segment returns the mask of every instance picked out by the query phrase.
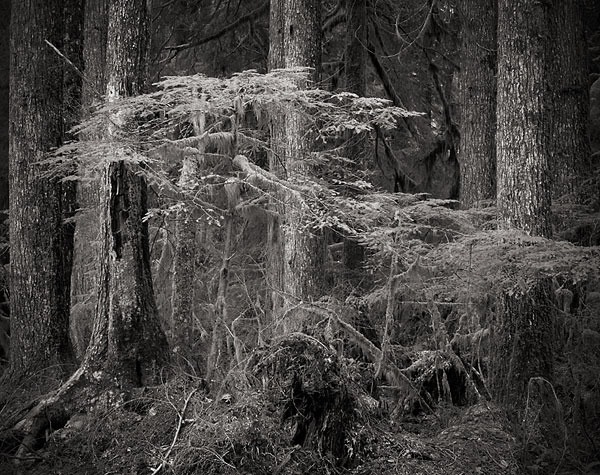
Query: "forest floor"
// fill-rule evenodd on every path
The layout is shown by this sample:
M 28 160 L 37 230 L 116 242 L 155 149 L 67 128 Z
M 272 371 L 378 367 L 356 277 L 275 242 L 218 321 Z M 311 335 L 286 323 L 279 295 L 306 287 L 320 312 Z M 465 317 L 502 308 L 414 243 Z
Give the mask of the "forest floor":
M 65 426 L 49 432 L 40 449 L 32 452 L 30 459 L 17 459 L 7 453 L 0 454 L 0 474 L 62 475 L 253 474 L 329 474 L 465 475 L 470 474 L 600 474 L 600 463 L 581 464 L 573 459 L 566 448 L 550 453 L 547 447 L 535 446 L 536 433 L 524 434 L 515 429 L 502 410 L 486 400 L 461 407 L 438 401 L 432 410 L 406 412 L 406 401 L 380 396 L 376 399 L 345 378 L 349 373 L 335 369 L 336 380 L 325 366 L 304 368 L 305 372 L 288 378 L 290 368 L 278 363 L 283 375 L 268 380 L 240 375 L 229 379 L 229 383 L 208 393 L 203 380 L 189 376 L 176 376 L 160 386 L 136 390 L 125 405 L 72 416 Z M 16 389 L 11 399 L 0 413 L 5 418 L 25 403 L 26 394 Z M 357 373 L 358 364 L 351 359 L 341 363 Z M 281 349 L 270 352 L 276 356 Z
M 261 392 L 250 393 L 235 401 L 220 400 L 215 401 L 196 391 L 188 402 L 183 426 L 177 431 L 187 392 L 194 389 L 166 385 L 147 392 L 130 405 L 100 414 L 72 418 L 68 425 L 50 434 L 44 448 L 36 453 L 35 458 L 15 465 L 15 460 L 5 459 L 0 468 L 2 474 L 62 475 L 151 474 L 164 462 L 160 473 L 185 474 L 410 474 L 498 474 L 517 473 L 514 438 L 502 428 L 497 412 L 485 404 L 474 406 L 466 410 L 447 407 L 435 415 L 423 415 L 392 421 L 382 414 L 354 428 L 353 436 L 356 447 L 345 467 L 338 466 L 333 458 L 321 454 L 317 448 L 291 445 L 293 427 L 283 422 L 280 414 Z

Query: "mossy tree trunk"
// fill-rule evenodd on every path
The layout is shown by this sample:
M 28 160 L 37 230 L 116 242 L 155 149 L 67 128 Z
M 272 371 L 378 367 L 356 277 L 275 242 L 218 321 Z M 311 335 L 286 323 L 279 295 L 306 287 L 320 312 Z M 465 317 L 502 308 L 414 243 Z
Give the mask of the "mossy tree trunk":
M 274 291 L 284 298 L 277 297 L 284 307 L 274 310 L 275 319 L 285 315 L 286 311 L 300 300 L 310 300 L 322 296 L 324 283 L 325 242 L 322 236 L 314 233 L 310 228 L 310 211 L 305 204 L 290 193 L 279 193 L 276 199 L 280 202 L 276 207 L 279 217 L 279 227 L 270 232 L 271 245 L 278 248 L 273 250 L 269 269 L 273 271 L 272 284 L 280 286 Z M 312 67 L 308 81 L 304 81 L 299 87 L 308 87 L 317 81 L 320 75 L 321 49 L 321 4 L 314 0 L 280 0 L 271 3 L 271 17 L 272 51 L 270 57 L 271 68 L 281 66 L 288 68 L 299 67 Z M 271 159 L 272 172 L 293 182 L 301 182 L 313 172 L 306 162 L 313 144 L 304 118 L 298 112 L 287 110 L 271 120 L 285 125 L 275 125 L 272 140 L 279 142 Z M 302 317 L 296 314 L 292 316 L 288 315 L 280 322 L 279 327 L 283 333 L 294 331 L 302 327 Z M 281 264 L 274 262 L 275 259 L 283 259 Z
M 550 208 L 552 181 L 549 157 L 553 146 L 551 113 L 553 97 L 550 87 L 553 81 L 552 48 L 554 40 L 550 26 L 550 4 L 520 0 L 500 0 L 498 14 L 498 75 L 497 118 L 498 203 L 500 227 L 518 228 L 529 234 L 550 237 L 552 233 Z M 553 354 L 552 348 L 554 319 L 552 285 L 548 278 L 541 276 L 534 280 L 503 291 L 497 306 L 498 318 L 491 367 L 493 396 L 506 405 L 514 407 L 518 416 L 524 411 L 529 381 L 534 377 L 542 377 L 551 382 Z
M 91 334 L 95 311 L 100 270 L 99 256 L 100 252 L 100 186 L 98 180 L 92 177 L 80 181 L 77 191 L 78 216 L 74 239 L 74 258 L 71 285 L 71 336 L 76 354 L 79 359 L 83 358 Z M 84 28 L 83 58 L 85 79 L 82 92 L 82 115 L 87 116 L 92 112 L 93 106 L 103 98 L 106 89 L 105 76 L 105 65 L 108 25 L 108 0 L 96 0 L 90 2 L 86 2 Z
M 529 234 L 548 237 L 552 234 L 550 206 L 551 202 L 551 175 L 549 157 L 551 150 L 549 103 L 552 99 L 549 90 L 552 72 L 550 55 L 553 40 L 549 35 L 548 10 L 544 2 L 531 2 L 527 0 L 500 0 L 498 4 L 498 59 L 497 126 L 496 139 L 499 222 L 501 227 L 522 229 Z
M 551 166 L 553 180 L 552 199 L 562 198 L 572 202 L 582 201 L 585 197 L 583 182 L 589 176 L 590 168 L 589 164 L 591 152 L 588 133 L 589 101 L 589 82 L 588 51 L 584 27 L 584 5 L 582 0 L 553 0 L 551 11 L 551 27 L 553 51 L 553 69 L 550 77 L 552 86 L 552 109 L 550 115 L 552 122 L 552 129 L 550 136 L 553 140 Z
M 159 372 L 168 358 L 166 338 L 160 326 L 152 285 L 147 222 L 143 220 L 147 211 L 147 188 L 145 180 L 136 165 L 117 160 L 106 163 L 100 187 L 102 217 L 99 291 L 92 336 L 82 367 L 92 369 L 100 367 L 120 388 L 158 383 Z M 106 96 L 108 101 L 115 101 L 122 97 L 138 94 L 144 89 L 147 77 L 150 16 L 147 0 L 117 0 L 110 3 L 108 14 L 108 39 L 106 57 Z M 110 140 L 115 131 L 107 130 L 106 139 Z M 117 157 L 120 151 L 114 150 Z
M 189 207 L 184 205 L 176 214 L 173 265 L 171 307 L 171 328 L 172 346 L 177 348 L 177 355 L 181 357 L 181 362 L 188 364 L 197 359 L 194 349 L 196 337 L 206 332 L 196 320 L 194 312 L 195 283 L 197 267 L 196 263 L 198 250 L 197 235 L 198 225 L 196 217 Z M 178 185 L 181 191 L 184 202 L 186 195 L 198 187 L 200 175 L 200 162 L 204 153 L 204 145 L 200 143 L 198 154 L 184 158 Z M 195 136 L 201 136 L 205 130 L 205 117 L 203 113 L 199 113 L 192 119 Z
M 460 0 L 460 12 L 462 21 L 461 66 L 459 77 L 460 133 L 459 160 L 460 166 L 460 199 L 462 207 L 468 208 L 479 202 L 496 199 L 496 145 L 495 141 L 496 125 L 496 58 L 497 1 L 493 0 Z
M 553 360 L 554 320 L 556 316 L 552 283 L 549 278 L 541 278 L 526 290 L 516 287 L 505 291 L 499 296 L 498 309 L 498 325 L 495 331 L 491 365 L 491 382 L 493 396 L 502 403 L 513 406 L 518 411 L 524 410 L 528 384 L 531 378 L 540 376 L 552 382 Z
M 79 92 L 75 83 L 68 83 L 72 75 L 65 70 L 70 67 L 45 41 L 62 51 L 76 52 L 78 39 L 67 35 L 82 29 L 74 23 L 81 18 L 73 11 L 66 16 L 65 7 L 80 8 L 81 2 L 67 2 L 55 0 L 28 0 L 12 4 L 11 31 L 10 87 L 10 224 L 11 261 L 10 266 L 11 342 L 11 369 L 16 373 L 29 372 L 73 362 L 73 355 L 69 337 L 69 310 L 72 245 L 72 230 L 64 225 L 64 220 L 72 210 L 68 189 L 57 179 L 51 179 L 44 175 L 44 167 L 38 163 L 48 157 L 48 153 L 62 143 L 69 120 L 65 121 L 65 96 L 77 102 Z

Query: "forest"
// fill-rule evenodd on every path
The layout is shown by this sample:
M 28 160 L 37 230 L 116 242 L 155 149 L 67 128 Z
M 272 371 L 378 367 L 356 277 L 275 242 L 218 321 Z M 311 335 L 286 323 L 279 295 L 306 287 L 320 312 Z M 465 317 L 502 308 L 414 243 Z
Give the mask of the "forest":
M 66 475 L 319 474 L 326 475 L 600 474 L 600 3 L 587 0 L 0 0 L 0 474 Z

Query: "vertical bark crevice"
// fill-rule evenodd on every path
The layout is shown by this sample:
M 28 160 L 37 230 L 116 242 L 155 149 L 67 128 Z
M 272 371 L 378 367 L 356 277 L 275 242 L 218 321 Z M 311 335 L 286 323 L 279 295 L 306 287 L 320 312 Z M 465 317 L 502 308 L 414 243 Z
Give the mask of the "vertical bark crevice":
M 584 182 L 589 176 L 591 151 L 588 133 L 589 101 L 589 81 L 588 52 L 584 26 L 584 6 L 582 0 L 555 0 L 551 2 L 549 30 L 552 37 L 552 58 L 550 79 L 551 109 L 551 130 L 548 135 L 553 141 L 551 147 L 552 199 L 576 203 L 590 198 L 585 192 Z
M 499 222 L 501 227 L 521 229 L 530 234 L 548 237 L 552 234 L 550 207 L 551 203 L 551 190 L 550 149 L 552 144 L 549 112 L 551 99 L 547 93 L 550 84 L 551 66 L 551 45 L 549 39 L 548 5 L 542 2 L 500 0 L 498 14 L 498 55 L 497 124 L 496 139 Z
M 100 263 L 99 258 L 101 245 L 100 238 L 101 227 L 100 218 L 100 180 L 81 169 L 80 172 L 83 176 L 77 187 L 77 211 L 74 243 L 73 268 L 71 282 L 71 308 L 70 321 L 71 337 L 78 359 L 82 360 L 91 335 L 99 285 Z M 86 2 L 84 18 L 83 61 L 84 80 L 82 85 L 81 114 L 84 118 L 93 112 L 94 106 L 103 98 L 106 89 L 105 78 L 105 66 L 108 24 L 108 0 L 95 0 Z M 95 137 L 80 137 L 81 140 L 93 139 Z
M 86 372 L 100 371 L 106 375 L 105 379 L 122 388 L 157 383 L 161 369 L 168 359 L 167 341 L 159 322 L 151 275 L 148 230 L 148 224 L 144 219 L 147 212 L 147 186 L 141 170 L 142 165 L 129 163 L 123 160 L 110 161 L 110 156 L 105 164 L 99 193 L 102 212 L 100 268 L 100 290 L 96 307 L 92 337 L 82 365 Z M 147 0 L 120 0 L 111 3 L 108 12 L 108 39 L 106 58 L 106 97 L 109 102 L 132 93 L 140 93 L 146 80 L 149 16 Z M 119 129 L 112 128 L 103 132 L 106 139 L 118 142 Z M 127 156 L 130 152 L 125 146 L 114 144 L 122 150 L 115 150 L 115 156 Z
M 278 320 L 295 302 L 318 298 L 324 291 L 324 265 L 326 253 L 325 241 L 320 233 L 315 233 L 311 228 L 308 206 L 292 194 L 275 192 L 274 207 L 278 217 L 278 230 L 274 231 L 275 222 L 271 222 L 269 234 L 272 250 L 269 254 L 267 267 L 273 289 L 273 317 Z M 321 56 L 321 3 L 313 0 L 284 0 L 271 3 L 271 47 L 269 63 L 270 68 L 310 68 L 307 80 L 299 81 L 298 87 L 305 88 L 318 83 L 320 76 Z M 280 110 L 271 119 L 271 132 L 272 152 L 269 160 L 271 172 L 292 182 L 301 182 L 313 173 L 307 161 L 313 145 L 305 120 L 299 112 L 291 110 Z M 302 327 L 302 316 L 295 315 L 279 322 L 280 331 L 289 332 Z
M 459 158 L 460 168 L 460 199 L 462 207 L 467 208 L 485 200 L 494 200 L 496 196 L 496 67 L 497 57 L 496 50 L 497 4 L 496 0 L 461 0 L 460 11 L 462 20 L 461 67 L 459 75 L 460 133 Z
M 11 368 L 17 374 L 55 366 L 55 372 L 60 372 L 60 366 L 74 360 L 69 337 L 70 270 L 72 255 L 72 227 L 63 220 L 72 213 L 72 191 L 57 178 L 48 178 L 45 166 L 39 164 L 53 148 L 61 145 L 65 137 L 65 129 L 74 119 L 68 115 L 73 103 L 77 103 L 80 92 L 78 81 L 73 78 L 71 67 L 45 42 L 47 41 L 60 51 L 65 51 L 77 61 L 80 39 L 74 33 L 81 30 L 79 10 L 81 2 L 73 1 L 69 15 L 65 15 L 65 2 L 53 0 L 19 2 L 12 5 L 10 61 L 10 178 L 10 234 L 11 252 L 10 273 L 11 315 Z

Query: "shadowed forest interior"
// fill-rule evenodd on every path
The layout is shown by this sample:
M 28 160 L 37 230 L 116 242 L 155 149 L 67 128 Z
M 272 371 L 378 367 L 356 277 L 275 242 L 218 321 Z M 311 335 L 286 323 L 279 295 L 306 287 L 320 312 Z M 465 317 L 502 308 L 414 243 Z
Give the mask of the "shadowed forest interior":
M 178 474 L 600 474 L 600 5 L 595 0 L 265 0 L 1 0 L 0 11 L 0 474 Z

